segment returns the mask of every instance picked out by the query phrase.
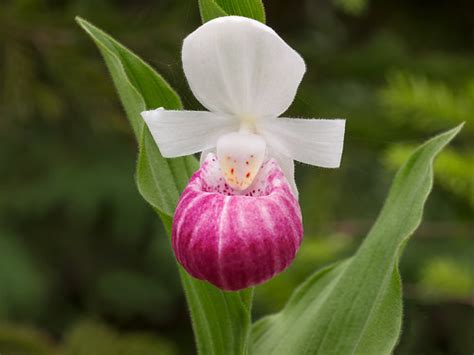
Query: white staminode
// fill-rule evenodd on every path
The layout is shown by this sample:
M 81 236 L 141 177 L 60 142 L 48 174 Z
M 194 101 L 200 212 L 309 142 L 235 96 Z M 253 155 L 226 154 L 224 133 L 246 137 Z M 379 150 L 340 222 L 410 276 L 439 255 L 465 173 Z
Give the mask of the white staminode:
M 161 152 L 164 157 L 177 157 L 202 151 L 204 155 L 216 149 L 223 173 L 231 171 L 234 162 L 234 183 L 226 176 L 226 180 L 233 188 L 244 189 L 252 182 L 245 179 L 247 172 L 254 173 L 261 167 L 256 159 L 251 171 L 245 169 L 246 156 L 253 153 L 261 159 L 266 156 L 275 158 L 296 192 L 294 181 L 294 160 L 313 165 L 331 168 L 339 167 L 343 148 L 345 121 L 340 119 L 294 119 L 278 117 L 291 105 L 305 71 L 304 60 L 269 27 L 252 19 L 234 16 L 226 16 L 206 22 L 184 40 L 182 51 L 183 68 L 193 94 L 208 111 L 170 111 L 162 109 L 141 112 Z M 236 158 L 227 160 L 231 155 Z
M 264 140 L 261 136 L 247 132 L 234 132 L 224 135 L 219 138 L 217 142 L 217 155 L 223 175 L 228 185 L 237 190 L 243 191 L 250 186 L 257 174 L 265 158 L 265 150 L 266 144 Z

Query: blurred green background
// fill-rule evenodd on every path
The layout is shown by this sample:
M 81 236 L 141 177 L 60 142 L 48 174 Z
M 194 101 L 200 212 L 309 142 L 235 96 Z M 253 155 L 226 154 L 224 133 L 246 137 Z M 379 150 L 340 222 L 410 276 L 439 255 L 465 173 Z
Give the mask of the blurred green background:
M 147 207 L 135 188 L 133 176 L 136 153 L 133 137 L 101 57 L 89 38 L 73 22 L 76 14 L 103 28 L 155 67 L 179 93 L 187 109 L 200 109 L 186 84 L 180 62 L 180 48 L 183 38 L 200 24 L 196 0 L 105 0 L 1 0 L 0 5 L 0 354 L 194 354 L 194 346 L 190 322 L 168 241 L 153 211 Z M 424 221 L 408 245 L 400 266 L 404 283 L 404 328 L 396 354 L 472 354 L 474 350 L 474 28 L 474 2 L 467 0 L 384 1 L 380 0 L 274 0 L 266 2 L 268 24 L 306 59 L 308 70 L 288 117 L 343 117 L 348 119 L 343 166 L 335 171 L 296 165 L 306 234 L 300 253 L 290 269 L 256 291 L 255 318 L 279 309 L 297 284 L 321 266 L 352 254 L 377 216 L 395 171 L 416 144 L 465 120 L 463 133 L 443 152 L 436 164 L 434 189 L 427 206 Z

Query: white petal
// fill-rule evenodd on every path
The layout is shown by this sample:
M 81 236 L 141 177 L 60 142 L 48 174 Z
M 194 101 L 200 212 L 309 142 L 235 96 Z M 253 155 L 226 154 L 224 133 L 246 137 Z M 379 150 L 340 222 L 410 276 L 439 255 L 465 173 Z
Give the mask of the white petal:
M 299 195 L 295 180 L 295 172 L 294 163 L 293 159 L 286 156 L 282 154 L 273 148 L 269 148 L 268 153 L 269 157 L 275 158 L 277 161 L 285 176 L 289 183 L 289 184 L 293 191 L 297 200 Z
M 141 112 L 141 114 L 149 128 L 153 137 L 157 144 L 162 155 L 167 158 L 189 155 L 214 147 L 219 136 L 234 131 L 238 128 L 238 123 L 234 118 L 203 111 L 172 111 L 161 109 Z
M 292 102 L 305 71 L 305 65 L 301 56 L 290 47 L 269 27 L 257 21 L 244 17 L 229 16 L 218 18 L 205 23 L 184 40 L 182 51 L 182 58 L 184 71 L 191 89 L 198 100 L 211 111 L 244 116 L 278 116 L 286 110 Z
M 301 119 L 278 118 L 266 120 L 262 123 L 260 129 L 268 144 L 281 153 L 298 161 L 312 165 L 329 168 L 336 168 L 340 166 L 341 159 L 343 148 L 345 125 L 345 120 L 341 119 Z
M 207 149 L 202 151 L 200 157 L 200 165 L 202 165 L 206 159 L 209 153 L 213 153 L 215 156 L 216 152 L 216 148 L 214 147 Z

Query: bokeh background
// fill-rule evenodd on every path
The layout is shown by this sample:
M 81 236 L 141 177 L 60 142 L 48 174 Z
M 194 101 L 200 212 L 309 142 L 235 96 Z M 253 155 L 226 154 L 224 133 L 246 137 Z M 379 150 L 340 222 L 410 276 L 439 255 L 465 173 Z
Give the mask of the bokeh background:
M 196 0 L 153 0 L 1 0 L 0 5 L 0 354 L 23 354 L 194 354 L 194 346 L 190 322 L 169 243 L 155 215 L 140 197 L 134 185 L 135 142 L 101 57 L 89 38 L 74 23 L 75 14 L 84 17 L 105 30 L 153 65 L 179 92 L 187 109 L 200 109 L 186 84 L 180 62 L 180 48 L 183 38 L 200 24 Z M 296 285 L 321 266 L 353 253 L 377 216 L 395 171 L 416 144 L 463 121 L 467 122 L 461 135 L 443 152 L 436 163 L 434 188 L 426 208 L 424 222 L 408 244 L 401 262 L 405 306 L 403 332 L 395 354 L 472 354 L 474 350 L 474 188 L 474 2 L 467 0 L 291 0 L 266 1 L 268 23 L 305 58 L 308 68 L 296 100 L 287 115 L 297 117 L 347 117 L 346 146 L 341 169 L 328 170 L 296 165 L 306 233 L 298 258 L 288 271 L 256 290 L 255 318 L 280 309 Z

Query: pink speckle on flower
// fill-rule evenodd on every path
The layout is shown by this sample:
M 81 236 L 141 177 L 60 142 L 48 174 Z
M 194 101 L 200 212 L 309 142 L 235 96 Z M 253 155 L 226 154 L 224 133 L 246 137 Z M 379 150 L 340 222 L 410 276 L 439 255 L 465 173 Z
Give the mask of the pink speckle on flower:
M 303 231 L 300 207 L 282 171 L 274 159 L 265 161 L 251 186 L 244 191 L 234 190 L 223 179 L 218 161 L 213 154 L 209 154 L 202 166 L 191 178 L 179 201 L 174 218 L 172 233 L 173 249 L 178 260 L 188 273 L 199 279 L 205 280 L 222 289 L 233 291 L 242 289 L 265 282 L 288 267 L 295 257 L 302 240 Z

